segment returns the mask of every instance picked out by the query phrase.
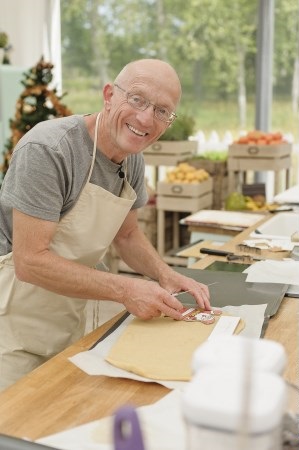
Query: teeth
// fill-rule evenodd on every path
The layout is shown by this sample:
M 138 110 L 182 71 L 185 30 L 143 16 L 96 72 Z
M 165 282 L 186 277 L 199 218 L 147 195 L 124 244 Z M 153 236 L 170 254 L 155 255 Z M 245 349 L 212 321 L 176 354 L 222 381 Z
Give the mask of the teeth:
M 147 133 L 142 132 L 131 126 L 132 125 L 127 124 L 128 128 L 136 134 L 140 136 L 145 136 Z

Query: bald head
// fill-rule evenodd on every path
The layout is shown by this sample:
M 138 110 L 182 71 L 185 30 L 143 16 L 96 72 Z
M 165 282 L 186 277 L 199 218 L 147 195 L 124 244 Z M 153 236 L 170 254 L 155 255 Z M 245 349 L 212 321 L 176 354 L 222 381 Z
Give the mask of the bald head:
M 115 83 L 122 85 L 128 86 L 132 83 L 145 82 L 149 83 L 149 86 L 153 85 L 154 88 L 159 88 L 160 92 L 166 91 L 170 94 L 173 100 L 175 107 L 177 107 L 181 97 L 181 84 L 178 75 L 172 66 L 168 63 L 164 61 L 156 59 L 141 59 L 129 63 L 124 67 L 115 79 Z
M 101 150 L 111 159 L 116 162 L 123 161 L 130 154 L 137 154 L 158 140 L 159 138 L 171 124 L 176 116 L 176 110 L 181 97 L 181 85 L 178 75 L 171 65 L 161 60 L 155 59 L 142 59 L 131 62 L 124 67 L 117 76 L 114 83 L 107 83 L 103 89 L 104 108 L 101 113 L 100 130 L 100 140 Z

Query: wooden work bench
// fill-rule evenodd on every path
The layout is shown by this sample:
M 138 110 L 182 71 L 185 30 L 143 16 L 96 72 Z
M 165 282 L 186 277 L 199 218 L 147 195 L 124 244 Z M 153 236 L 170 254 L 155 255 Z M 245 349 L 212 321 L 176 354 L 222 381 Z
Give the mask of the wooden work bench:
M 11 387 L 0 393 L 0 433 L 21 437 L 26 437 L 33 440 L 111 415 L 121 405 L 129 403 L 138 406 L 154 403 L 170 391 L 157 383 L 144 383 L 128 379 L 114 378 L 103 376 L 90 376 L 86 374 L 70 362 L 67 358 L 77 353 L 89 349 L 111 326 L 121 314 L 116 317 L 89 334 L 43 365 L 24 377 Z M 284 376 L 287 381 L 298 385 L 298 299 L 285 297 L 277 314 L 270 320 L 264 338 L 272 339 L 282 343 L 285 348 L 288 360 Z M 224 244 L 222 248 L 233 250 L 235 244 L 246 238 L 253 228 L 249 228 L 233 238 L 230 242 Z M 217 258 L 208 256 L 194 264 L 195 269 L 203 269 Z

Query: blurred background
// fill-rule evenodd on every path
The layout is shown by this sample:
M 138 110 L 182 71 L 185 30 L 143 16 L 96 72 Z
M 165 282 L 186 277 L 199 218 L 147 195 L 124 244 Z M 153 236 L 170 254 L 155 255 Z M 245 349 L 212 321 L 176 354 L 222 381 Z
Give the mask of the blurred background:
M 101 89 L 106 82 L 113 79 L 123 65 L 131 60 L 146 57 L 161 58 L 167 60 L 177 69 L 183 85 L 183 96 L 178 115 L 189 115 L 195 122 L 193 136 L 198 142 L 198 151 L 224 149 L 235 139 L 249 130 L 280 131 L 294 144 L 294 164 L 297 168 L 299 129 L 299 0 L 200 0 L 104 0 L 9 0 L 0 0 L 0 31 L 7 33 L 10 47 L 8 52 L 11 65 L 21 72 L 36 64 L 42 55 L 54 64 L 52 85 L 65 95 L 63 100 L 74 113 L 85 113 L 101 109 Z M 292 176 L 292 183 L 297 182 L 297 169 Z M 7 122 L 7 117 L 2 113 L 1 121 Z M 17 96 L 12 88 L 9 95 Z M 22 90 L 20 83 L 15 90 Z

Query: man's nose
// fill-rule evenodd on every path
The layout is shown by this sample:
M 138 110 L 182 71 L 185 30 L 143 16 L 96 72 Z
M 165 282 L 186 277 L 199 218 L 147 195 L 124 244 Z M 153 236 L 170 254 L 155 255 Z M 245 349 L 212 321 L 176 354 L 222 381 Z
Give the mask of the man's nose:
M 154 119 L 154 114 L 155 114 L 153 105 L 149 104 L 147 108 L 144 110 L 138 110 L 137 119 L 143 124 L 148 124 L 148 123 L 152 124 Z

